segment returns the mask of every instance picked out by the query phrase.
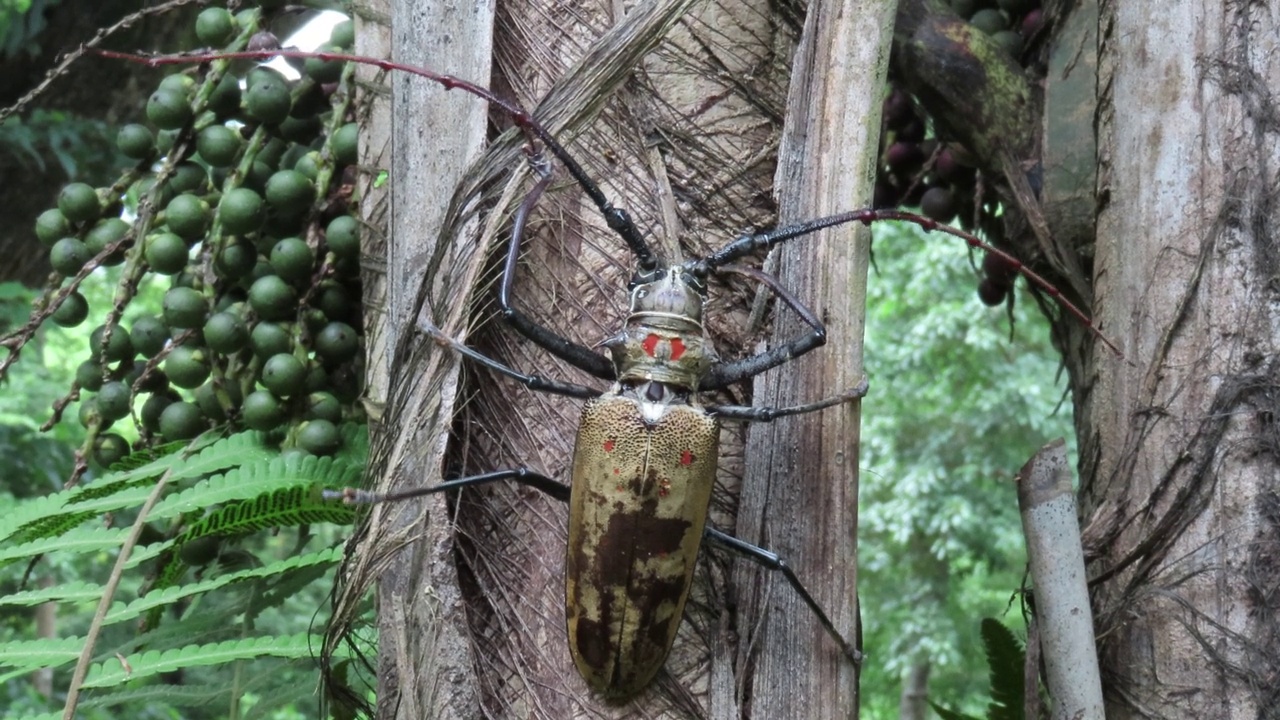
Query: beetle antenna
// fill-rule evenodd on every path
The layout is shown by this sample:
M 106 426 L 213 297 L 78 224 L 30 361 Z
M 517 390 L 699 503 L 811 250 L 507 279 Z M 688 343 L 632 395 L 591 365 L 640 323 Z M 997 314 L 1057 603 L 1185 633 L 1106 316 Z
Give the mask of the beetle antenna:
M 536 139 L 560 161 L 581 188 L 591 199 L 605 220 L 608 227 L 620 236 L 634 255 L 642 270 L 655 270 L 661 261 L 644 239 L 627 211 L 612 205 L 600 188 L 554 136 L 518 103 L 503 99 L 487 88 L 454 76 L 411 65 L 345 53 L 275 50 L 198 53 L 153 56 L 98 49 L 94 53 L 106 57 L 157 66 L 179 64 L 194 64 L 233 59 L 268 60 L 278 57 L 307 59 L 314 58 L 326 61 L 349 62 L 372 66 L 388 71 L 401 71 L 436 82 L 446 90 L 458 89 L 482 99 L 499 108 L 523 131 L 531 143 Z
M 828 228 L 854 222 L 870 225 L 873 221 L 898 220 L 916 224 L 927 232 L 938 231 L 959 238 L 971 247 L 997 257 L 1009 264 L 1011 268 L 1052 298 L 1070 314 L 1076 318 L 1109 349 L 1119 357 L 1123 357 L 1121 350 L 1094 323 L 1090 317 L 1064 296 L 1059 289 L 1014 256 L 983 241 L 972 234 L 915 213 L 888 209 L 860 209 L 791 225 L 761 233 L 741 236 L 700 261 L 692 261 L 686 265 L 690 272 L 699 276 L 724 268 L 727 264 L 762 249 L 770 248 L 783 242 Z

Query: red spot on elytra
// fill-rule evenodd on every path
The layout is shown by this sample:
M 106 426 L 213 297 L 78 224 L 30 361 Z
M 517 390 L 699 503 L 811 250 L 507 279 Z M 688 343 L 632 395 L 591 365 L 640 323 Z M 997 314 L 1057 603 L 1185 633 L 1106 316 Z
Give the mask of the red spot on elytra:
M 603 445 L 604 452 L 612 452 L 615 448 L 616 444 L 614 439 L 610 438 L 605 441 Z
M 654 357 L 658 345 L 661 340 L 661 338 L 655 334 L 650 333 L 641 344 L 646 354 L 651 357 Z
M 691 465 L 695 458 L 694 454 L 688 450 L 684 450 L 681 455 L 680 460 L 680 465 Z
M 674 361 L 678 360 L 684 353 L 686 349 L 683 341 L 679 338 L 674 338 L 670 341 L 671 351 L 671 355 L 670 359 Z

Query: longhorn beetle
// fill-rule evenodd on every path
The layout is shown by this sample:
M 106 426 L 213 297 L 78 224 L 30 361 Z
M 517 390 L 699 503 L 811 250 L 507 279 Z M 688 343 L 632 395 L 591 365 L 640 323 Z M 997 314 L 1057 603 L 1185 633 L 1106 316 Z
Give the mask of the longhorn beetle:
M 614 207 L 564 147 L 524 109 L 473 83 L 420 68 L 347 54 L 264 51 L 145 58 L 151 64 L 202 62 L 215 59 L 267 59 L 278 56 L 357 62 L 410 73 L 481 98 L 508 115 L 527 137 L 526 151 L 537 180 L 517 211 L 498 293 L 501 316 L 518 332 L 569 364 L 614 385 L 604 393 L 576 384 L 522 373 L 459 343 L 428 323 L 419 327 L 440 345 L 533 389 L 585 399 L 573 455 L 570 486 L 523 467 L 450 480 L 435 486 L 380 495 L 350 488 L 327 494 L 354 502 L 386 502 L 503 480 L 524 484 L 570 504 L 565 599 L 570 651 L 579 671 L 596 693 L 615 699 L 632 696 L 649 684 L 668 657 L 688 597 L 696 558 L 703 539 L 726 546 L 782 573 L 850 661 L 858 663 L 862 655 L 839 631 L 793 572 L 776 555 L 706 526 L 718 455 L 720 418 L 768 422 L 778 417 L 820 410 L 864 396 L 866 381 L 834 397 L 787 408 L 701 404 L 699 395 L 751 378 L 825 344 L 824 323 L 769 274 L 732 263 L 758 251 L 835 225 L 897 218 L 942 231 L 1007 262 L 1076 317 L 1118 355 L 1118 349 L 1059 291 L 1016 259 L 969 234 L 921 216 L 894 210 L 857 210 L 737 238 L 703 258 L 682 261 L 661 259 L 651 248 L 624 209 Z M 553 176 L 542 148 L 559 160 L 636 258 L 637 268 L 629 283 L 630 311 L 621 330 L 603 343 L 608 356 L 561 336 L 532 320 L 512 305 L 514 275 L 528 217 Z M 718 360 L 702 323 L 708 275 L 719 272 L 740 273 L 767 286 L 810 327 L 805 335 L 753 356 L 733 361 Z M 139 59 L 134 56 L 105 52 L 108 56 Z

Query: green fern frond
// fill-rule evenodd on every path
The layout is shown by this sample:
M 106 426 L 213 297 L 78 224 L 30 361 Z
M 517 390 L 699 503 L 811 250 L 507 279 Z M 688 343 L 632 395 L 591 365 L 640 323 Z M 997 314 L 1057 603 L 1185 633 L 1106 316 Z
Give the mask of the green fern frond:
M 245 432 L 228 437 L 201 441 L 200 450 L 193 455 L 169 452 L 133 469 L 108 474 L 90 485 L 81 486 L 21 504 L 15 512 L 0 519 L 0 537 L 11 543 L 24 543 L 64 533 L 101 514 L 142 505 L 152 490 L 155 479 L 172 469 L 171 481 L 175 482 L 198 477 L 241 465 L 268 461 L 279 453 L 263 444 L 263 433 Z M 181 449 L 183 444 L 173 444 L 163 449 Z
M 168 705 L 174 707 L 198 707 L 220 702 L 229 696 L 230 689 L 225 682 L 215 684 L 187 685 L 154 684 L 117 690 L 108 694 L 92 694 L 78 704 L 81 710 L 102 709 L 119 706 L 130 708 L 146 707 L 151 703 Z
M 182 451 L 187 448 L 190 443 L 183 441 L 178 441 L 158 445 L 153 447 L 136 450 L 113 464 L 109 470 L 122 473 L 142 468 L 153 462 Z M 215 441 L 210 437 L 209 442 Z
M 260 592 L 254 594 L 245 610 L 246 618 L 255 619 L 264 611 L 284 605 L 310 584 L 319 580 L 331 571 L 331 566 L 316 564 L 292 569 L 271 578 L 267 587 Z M 333 548 L 338 554 L 335 564 L 341 560 L 342 548 Z
M 0 667 L 12 667 L 24 672 L 43 667 L 56 667 L 66 663 L 73 662 L 78 658 L 83 646 L 83 638 L 53 638 L 55 639 L 15 640 L 0 644 Z
M 54 552 L 73 553 L 102 552 L 120 547 L 129 532 L 129 528 L 106 528 L 98 526 L 90 526 L 75 529 L 55 537 L 39 539 L 13 546 L 0 548 L 0 567 L 20 559 Z
M 246 534 L 271 528 L 319 523 L 349 524 L 354 522 L 355 510 L 346 504 L 323 500 L 319 487 L 294 485 L 225 505 L 192 524 L 174 543 L 177 549 L 200 538 Z M 174 552 L 167 559 L 152 585 L 151 592 L 174 586 L 189 569 L 179 552 Z M 154 627 L 159 620 L 159 613 L 154 609 L 148 616 L 145 626 Z
M 17 511 L 4 519 L 0 535 L 10 544 L 20 544 L 65 533 L 104 513 L 140 505 L 155 484 L 151 478 L 146 478 L 126 483 L 100 483 L 52 495 L 19 505 Z M 135 496 L 140 494 L 143 500 L 138 500 L 127 493 L 131 490 Z M 82 501 L 86 504 L 78 505 Z
M 988 706 L 988 717 L 992 720 L 1023 720 L 1024 710 L 1024 673 L 1025 651 L 1022 644 L 1009 628 L 994 618 L 984 618 L 981 625 L 981 631 L 990 669 L 991 687 L 991 702 Z
M 188 528 L 179 539 L 179 545 L 198 537 L 248 533 L 271 528 L 326 522 L 337 524 L 348 524 L 354 521 L 355 512 L 351 506 L 322 499 L 319 487 L 295 486 L 264 493 L 240 502 L 230 503 L 205 516 Z
M 287 704 L 312 691 L 263 669 L 311 659 L 322 638 L 305 632 L 250 639 L 228 640 L 228 636 L 254 630 L 264 609 L 283 607 L 330 574 L 343 555 L 339 546 L 276 560 L 269 559 L 282 552 L 297 554 L 312 535 L 300 531 L 293 546 L 267 539 L 268 552 L 239 550 L 240 536 L 282 527 L 353 523 L 355 508 L 322 498 L 320 490 L 358 484 L 368 443 L 362 427 L 342 429 L 349 445 L 336 459 L 281 452 L 264 444 L 260 432 L 208 439 L 194 456 L 169 448 L 140 457 L 89 485 L 18 504 L 0 523 L 0 566 L 42 554 L 65 556 L 117 553 L 133 530 L 130 526 L 103 527 L 102 516 L 116 512 L 122 523 L 153 494 L 156 478 L 169 471 L 168 494 L 149 512 L 146 521 L 165 521 L 178 536 L 134 548 L 126 567 L 131 581 L 106 615 L 106 624 L 119 626 L 142 617 L 151 620 L 149 629 L 115 646 L 100 645 L 86 688 L 110 688 L 81 707 L 136 707 L 149 701 L 176 707 L 226 701 L 231 685 L 209 681 L 210 676 L 229 672 L 241 661 L 258 660 L 234 687 L 242 691 L 256 686 L 257 709 Z M 0 643 L 0 683 L 42 668 L 66 667 L 77 662 L 85 637 Z M 98 582 L 79 580 L 46 588 L 17 591 L 0 597 L 0 606 L 32 606 L 45 602 L 84 606 L 102 598 L 107 566 Z M 236 537 L 220 551 L 264 560 L 262 567 L 211 565 L 189 579 L 179 551 L 190 542 L 211 537 Z M 188 679 L 208 685 L 184 686 L 127 682 L 178 669 L 210 666 Z M 141 579 L 138 568 L 149 561 L 156 566 L 150 591 L 135 599 L 128 597 Z M 184 607 L 160 628 L 156 621 L 168 607 Z M 126 659 L 130 671 L 114 656 L 118 652 Z M 331 529 L 319 535 L 332 541 Z
M 136 618 L 149 611 L 169 605 L 183 599 L 208 592 L 241 581 L 258 578 L 268 578 L 306 568 L 318 568 L 317 576 L 322 573 L 342 559 L 342 548 L 335 547 L 304 555 L 289 558 L 260 567 L 248 569 L 193 583 L 153 590 L 142 597 L 130 603 L 115 603 L 103 622 L 108 625 Z
M 95 601 L 101 598 L 104 592 L 103 588 L 100 584 L 85 582 L 70 582 L 64 584 L 31 590 L 21 591 L 0 597 L 0 606 L 32 606 L 47 602 L 57 602 L 70 603 Z
M 260 718 L 270 718 L 275 717 L 274 713 L 283 707 L 298 706 L 304 707 L 309 700 L 313 704 L 316 690 L 314 686 L 294 683 L 292 684 L 282 684 L 275 688 L 273 692 L 263 693 L 257 697 L 253 706 L 244 715 L 244 720 L 256 720 Z
M 79 704 L 80 710 L 103 709 L 119 706 L 130 709 L 166 704 L 173 707 L 201 707 L 216 703 L 225 703 L 230 697 L 233 688 L 226 682 L 174 685 L 166 684 L 150 684 L 137 687 L 129 686 L 86 696 Z M 238 687 L 241 692 L 275 694 L 279 691 L 274 686 L 280 682 L 277 674 L 269 672 L 255 672 L 242 679 Z M 314 687 L 305 686 L 292 688 L 304 697 L 314 693 Z M 260 698 L 255 704 L 255 708 L 263 703 Z
M 118 660 L 96 663 L 89 669 L 83 688 L 111 687 L 129 680 L 136 680 L 181 669 L 222 664 L 235 661 L 266 657 L 276 657 L 292 659 L 310 658 L 323 641 L 323 636 L 304 633 L 294 635 L 251 638 L 201 645 L 192 645 L 177 649 L 161 651 L 148 651 L 127 659 L 132 672 L 125 670 Z
M 167 623 L 153 629 L 141 632 L 112 648 L 111 652 L 119 652 L 127 656 L 149 649 L 173 648 L 195 643 L 202 643 L 220 641 L 228 637 L 229 619 L 226 617 L 206 612 L 187 612 L 179 622 Z
M 363 469 L 359 466 L 325 457 L 291 455 L 292 456 L 247 462 L 222 474 L 216 475 L 170 496 L 156 505 L 149 515 L 149 519 L 159 519 L 248 498 L 260 496 L 278 489 L 302 484 L 326 487 L 342 487 L 357 483 Z
M 199 477 L 245 463 L 270 458 L 278 453 L 265 442 L 265 434 L 253 431 L 247 431 L 224 437 L 214 435 L 198 439 L 188 446 L 184 443 L 177 443 L 162 447 L 163 450 L 188 448 L 186 452 L 170 452 L 137 468 L 109 475 L 106 479 L 125 481 L 141 478 L 156 478 L 171 470 L 170 480 L 175 481 Z
M 145 562 L 147 562 L 171 550 L 175 541 L 171 539 L 139 547 L 135 547 L 126 564 L 124 569 L 132 569 Z
M 241 433 L 211 444 L 170 476 L 184 480 L 233 465 L 233 459 L 243 464 L 175 494 L 159 503 L 148 518 L 161 519 L 205 507 L 269 494 L 274 490 L 314 484 L 337 488 L 358 482 L 362 466 L 327 458 L 308 456 L 281 457 L 260 446 L 260 433 Z M 181 459 L 169 454 L 129 473 L 115 474 L 85 488 L 79 488 L 20 505 L 17 511 L 3 521 L 11 529 L 6 548 L 0 550 L 0 566 L 22 558 L 58 551 L 91 552 L 118 547 L 125 537 L 121 534 L 114 539 L 102 533 L 126 533 L 128 529 L 79 528 L 104 513 L 141 506 L 153 490 L 153 470 Z M 350 523 L 353 514 L 338 503 L 325 503 L 310 522 Z M 155 546 L 147 553 L 131 559 L 131 566 L 156 556 L 163 549 Z M 269 522 L 261 527 L 300 524 L 296 522 Z M 146 477 L 121 480 L 137 473 L 145 473 Z

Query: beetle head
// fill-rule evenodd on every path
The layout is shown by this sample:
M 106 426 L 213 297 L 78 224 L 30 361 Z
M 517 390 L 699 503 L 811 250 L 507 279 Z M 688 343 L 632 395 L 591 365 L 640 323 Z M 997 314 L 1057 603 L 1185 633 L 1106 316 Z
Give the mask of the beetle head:
M 670 317 L 686 319 L 701 325 L 706 285 L 677 265 L 664 270 L 648 273 L 646 277 L 639 273 L 632 279 L 630 318 L 653 317 Z

